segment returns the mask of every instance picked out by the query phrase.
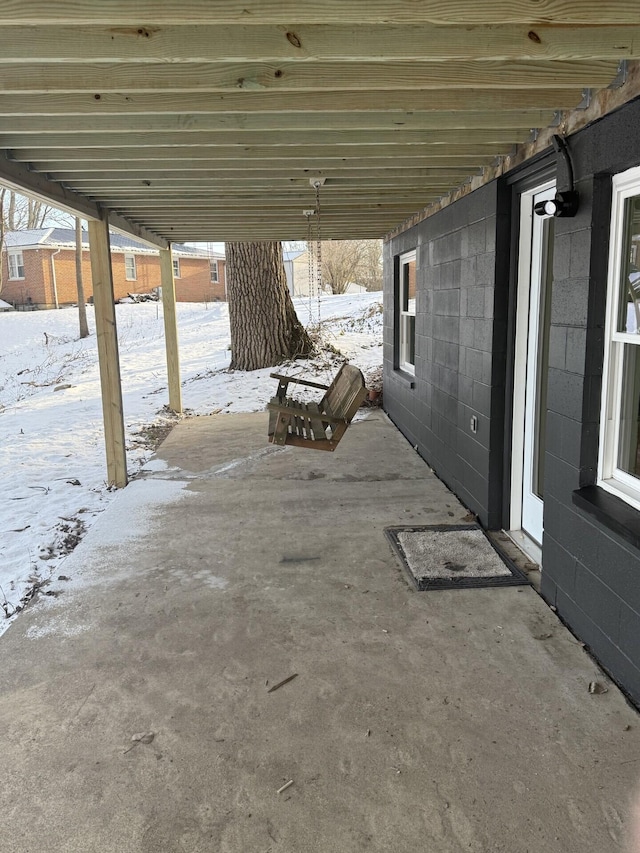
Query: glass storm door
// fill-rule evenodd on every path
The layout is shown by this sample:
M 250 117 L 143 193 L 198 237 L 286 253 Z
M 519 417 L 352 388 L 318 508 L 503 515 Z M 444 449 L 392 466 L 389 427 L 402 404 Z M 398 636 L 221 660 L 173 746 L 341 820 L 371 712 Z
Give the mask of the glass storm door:
M 521 201 L 516 328 L 512 457 L 512 484 L 511 529 L 523 532 L 538 545 L 542 545 L 544 495 L 543 490 L 544 477 L 547 399 L 547 390 L 551 289 L 553 270 L 553 245 L 555 220 L 551 217 L 535 215 L 533 208 L 538 202 L 553 198 L 555 194 L 555 184 L 550 183 L 521 195 Z

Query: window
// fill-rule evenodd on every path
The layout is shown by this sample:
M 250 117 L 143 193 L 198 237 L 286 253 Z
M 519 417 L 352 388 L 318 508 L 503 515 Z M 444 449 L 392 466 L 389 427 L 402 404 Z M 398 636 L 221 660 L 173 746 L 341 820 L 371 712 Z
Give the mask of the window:
M 415 325 L 416 303 L 416 251 L 400 256 L 399 307 L 399 338 L 398 342 L 399 368 L 410 373 L 415 374 Z
M 640 239 L 640 166 L 614 177 L 610 249 L 602 407 L 600 455 L 598 484 L 640 509 L 640 272 L 636 264 Z
M 137 277 L 136 266 L 136 259 L 134 255 L 129 254 L 125 254 L 124 258 L 125 260 L 125 276 L 126 280 L 134 281 Z
M 218 260 L 210 260 L 210 274 L 211 282 L 216 283 L 219 281 Z
M 180 261 L 177 257 L 172 260 L 173 266 L 173 272 L 174 278 L 180 278 Z
M 9 252 L 8 257 L 9 279 L 25 279 L 24 263 L 22 251 L 17 252 Z

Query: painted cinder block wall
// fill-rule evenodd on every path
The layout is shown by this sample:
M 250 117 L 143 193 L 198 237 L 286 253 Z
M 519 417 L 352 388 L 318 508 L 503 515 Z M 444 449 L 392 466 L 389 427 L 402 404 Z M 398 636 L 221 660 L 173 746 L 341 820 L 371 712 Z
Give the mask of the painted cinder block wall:
M 640 164 L 640 101 L 634 101 L 575 134 L 570 141 L 581 204 L 576 218 L 556 219 L 551 310 L 546 457 L 545 462 L 542 594 L 632 698 L 640 703 L 640 514 L 610 495 L 604 511 L 591 505 L 597 474 L 612 175 Z M 513 371 L 510 318 L 515 310 L 510 225 L 518 214 L 507 176 L 470 194 L 390 241 L 385 247 L 385 406 L 389 415 L 439 475 L 488 528 L 508 527 L 510 417 L 509 404 Z M 416 339 L 416 374 L 413 384 L 395 368 L 395 283 L 399 254 L 418 248 Z M 470 436 L 467 426 L 471 412 L 479 416 L 478 436 Z M 522 178 L 536 166 L 526 164 L 518 170 Z
M 581 206 L 576 218 L 556 220 L 549 369 L 547 457 L 546 461 L 542 593 L 618 681 L 640 703 L 640 514 L 617 498 L 605 495 L 608 511 L 595 516 L 593 507 L 576 490 L 596 484 L 597 476 L 611 202 L 611 176 L 640 164 L 640 101 L 633 102 L 577 133 L 570 141 Z
M 501 526 L 502 453 L 502 423 L 504 408 L 506 303 L 504 292 L 509 261 L 495 251 L 497 223 L 506 216 L 496 181 L 469 195 L 388 242 L 384 248 L 385 287 L 384 300 L 384 400 L 389 415 L 434 470 L 488 528 Z M 398 273 L 399 255 L 417 249 L 416 369 L 414 378 L 397 370 L 396 332 L 397 312 L 395 283 Z M 478 418 L 477 433 L 473 433 L 469 425 L 473 414 Z

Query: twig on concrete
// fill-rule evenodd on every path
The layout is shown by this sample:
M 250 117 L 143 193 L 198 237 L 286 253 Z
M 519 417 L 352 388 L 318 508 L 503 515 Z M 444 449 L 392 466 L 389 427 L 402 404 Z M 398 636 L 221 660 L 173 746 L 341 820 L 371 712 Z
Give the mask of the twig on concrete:
M 97 683 L 93 683 L 90 689 L 82 702 L 78 708 L 73 716 L 73 718 L 77 717 L 78 715 L 84 707 L 90 697 L 95 689 Z
M 281 681 L 275 684 L 270 688 L 266 691 L 269 693 L 273 692 L 277 690 L 291 681 L 296 678 L 298 674 L 294 673 Z

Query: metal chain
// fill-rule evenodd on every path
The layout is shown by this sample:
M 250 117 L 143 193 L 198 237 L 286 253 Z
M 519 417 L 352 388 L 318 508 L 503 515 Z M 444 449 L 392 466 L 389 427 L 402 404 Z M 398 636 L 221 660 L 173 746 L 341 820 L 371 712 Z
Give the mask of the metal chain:
M 312 242 L 311 214 L 307 213 L 306 215 L 307 221 L 307 245 L 308 267 L 307 271 L 308 277 L 308 294 L 309 302 L 308 309 L 309 315 L 308 326 L 311 326 L 313 321 L 313 271 Z
M 320 335 L 321 319 L 321 293 L 323 288 L 322 275 L 322 259 L 321 236 L 321 215 L 320 188 L 321 184 L 317 182 L 315 187 L 316 191 L 316 214 L 317 220 L 316 225 L 317 247 L 317 275 L 316 279 L 317 291 L 318 325 L 318 332 Z

